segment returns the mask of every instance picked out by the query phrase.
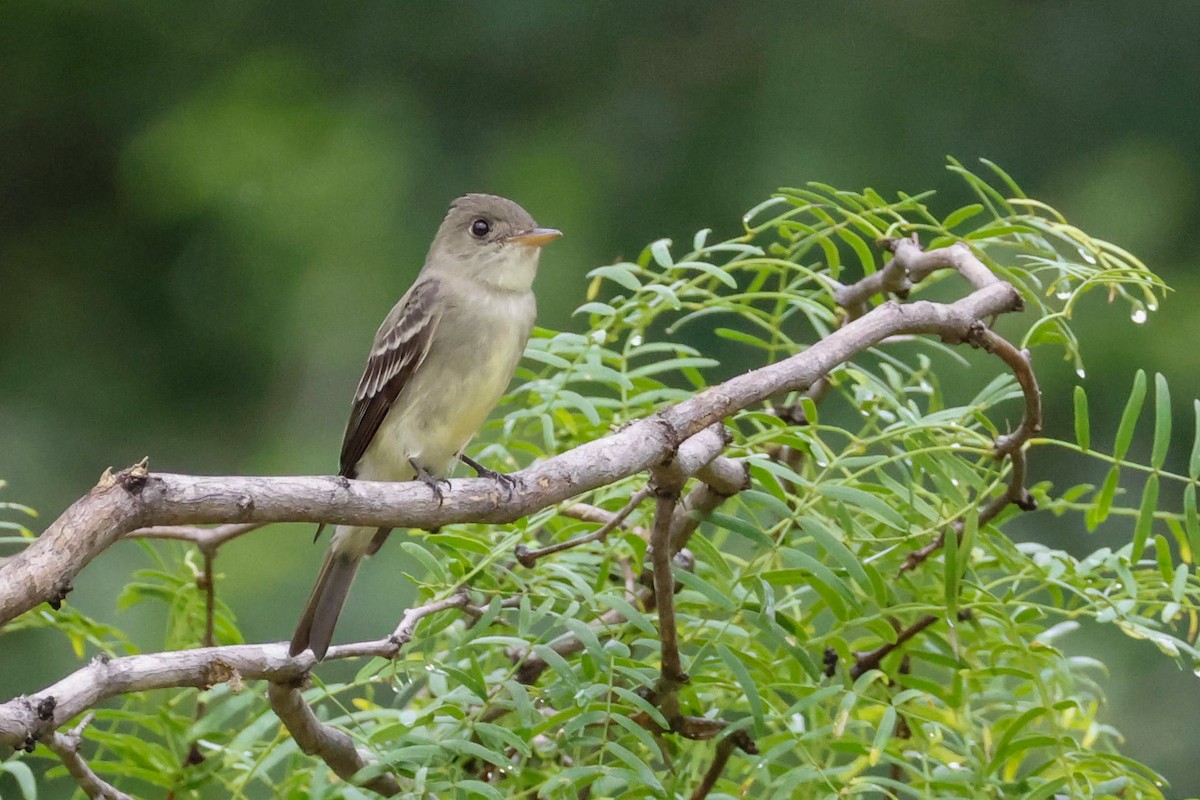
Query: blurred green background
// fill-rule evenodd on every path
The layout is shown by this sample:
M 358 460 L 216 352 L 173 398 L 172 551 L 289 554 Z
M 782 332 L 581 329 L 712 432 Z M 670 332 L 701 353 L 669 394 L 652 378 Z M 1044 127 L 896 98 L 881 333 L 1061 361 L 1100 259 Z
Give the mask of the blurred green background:
M 0 498 L 34 504 L 46 523 L 95 482 L 102 469 L 150 456 L 153 469 L 197 473 L 328 473 L 334 470 L 348 405 L 373 329 L 412 279 L 449 200 L 467 190 L 506 194 L 567 235 L 547 251 L 538 285 L 543 326 L 570 327 L 590 267 L 637 254 L 648 241 L 708 227 L 732 236 L 741 214 L 778 186 L 814 180 L 889 193 L 939 188 L 943 213 L 969 200 L 961 185 L 943 170 L 944 156 L 991 159 L 1077 224 L 1138 254 L 1177 290 L 1145 325 L 1133 326 L 1125 311 L 1093 303 L 1081 324 L 1096 438 L 1109 443 L 1135 368 L 1161 371 L 1172 380 L 1181 458 L 1190 440 L 1191 398 L 1200 394 L 1195 340 L 1200 252 L 1188 224 L 1200 211 L 1200 4 L 1165 2 L 647 3 L 169 2 L 18 0 L 0 7 L 0 477 L 10 481 Z M 1155 765 L 1173 782 L 1172 796 L 1200 793 L 1193 721 L 1200 712 L 1200 681 L 1108 629 L 1083 631 L 1067 645 L 1109 663 L 1110 720 L 1127 735 L 1127 753 Z M 234 607 L 249 641 L 287 638 L 322 555 L 303 526 L 276 526 L 222 550 L 220 596 Z M 162 643 L 162 609 L 117 610 L 115 597 L 132 571 L 151 562 L 130 543 L 111 550 L 81 574 L 70 603 L 127 630 L 146 648 Z M 0 698 L 37 689 L 79 663 L 59 636 L 40 630 L 0 637 Z M 380 635 L 407 599 L 393 548 L 386 548 L 356 586 L 338 638 Z M 1077 520 L 1024 519 L 1028 534 L 1078 553 L 1127 540 L 1128 529 L 1112 523 L 1089 537 Z M 1038 364 L 1046 395 L 1049 432 L 1069 436 L 1072 369 L 1049 353 Z M 1032 475 L 1063 486 L 1101 476 L 1100 464 L 1036 456 Z

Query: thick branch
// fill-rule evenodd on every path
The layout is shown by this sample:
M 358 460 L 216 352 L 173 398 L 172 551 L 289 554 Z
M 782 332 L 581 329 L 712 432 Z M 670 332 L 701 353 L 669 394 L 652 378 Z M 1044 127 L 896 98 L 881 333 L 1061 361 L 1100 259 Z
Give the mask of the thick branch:
M 289 730 L 303 753 L 320 757 L 341 778 L 349 780 L 370 761 L 369 753 L 359 750 L 350 736 L 342 730 L 326 725 L 319 721 L 309 705 L 304 701 L 300 688 L 300 679 L 286 684 L 269 683 L 268 695 L 273 709 Z M 363 785 L 385 796 L 393 796 L 402 790 L 394 775 L 385 773 L 365 781 Z
M 455 479 L 442 504 L 419 482 L 395 484 L 348 480 L 332 477 L 206 477 L 148 473 L 144 463 L 115 475 L 107 471 L 97 486 L 68 509 L 33 543 L 0 566 L 0 625 L 43 602 L 59 602 L 71 588 L 71 581 L 85 565 L 124 534 L 144 526 L 287 522 L 322 522 L 380 527 L 430 529 L 458 522 L 508 522 L 663 463 L 687 439 L 738 411 L 781 391 L 804 391 L 832 369 L 891 335 L 926 333 L 961 342 L 975 321 L 1021 307 L 1020 295 L 1010 285 L 997 282 L 951 304 L 924 302 L 883 304 L 792 357 L 733 378 L 599 440 L 593 441 L 515 474 L 519 487 L 508 499 L 490 479 Z

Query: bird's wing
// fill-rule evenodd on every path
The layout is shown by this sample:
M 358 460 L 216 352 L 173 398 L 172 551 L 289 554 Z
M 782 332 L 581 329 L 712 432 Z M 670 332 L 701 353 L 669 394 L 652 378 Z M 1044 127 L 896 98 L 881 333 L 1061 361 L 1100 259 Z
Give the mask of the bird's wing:
M 341 451 L 341 476 L 355 478 L 356 467 L 381 425 L 387 413 L 428 354 L 440 317 L 436 300 L 439 290 L 437 281 L 425 280 L 414 285 L 390 312 L 378 331 L 363 375 L 357 388 Z

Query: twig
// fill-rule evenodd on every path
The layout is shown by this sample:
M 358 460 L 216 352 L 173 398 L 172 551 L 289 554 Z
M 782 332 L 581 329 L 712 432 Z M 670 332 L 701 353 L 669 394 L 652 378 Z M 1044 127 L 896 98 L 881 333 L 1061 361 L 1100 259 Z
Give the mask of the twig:
M 1026 404 L 1021 423 L 1016 431 L 998 438 L 995 444 L 995 449 L 998 456 L 1011 455 L 1020 450 L 1027 441 L 1042 430 L 1042 415 L 1041 394 L 1028 351 L 1019 350 L 1004 338 L 987 328 L 977 328 L 970 333 L 970 340 L 989 353 L 1000 357 L 1012 370 L 1021 387 Z
M 196 579 L 197 586 L 205 593 L 205 625 L 201 643 L 203 647 L 215 647 L 215 580 L 213 566 L 217 548 L 201 547 L 200 551 L 203 559 L 203 569 Z M 190 744 L 183 763 L 184 767 L 202 763 L 204 758 L 197 741 L 193 740 Z M 193 717 L 197 722 L 204 716 L 207 706 L 203 699 L 197 699 Z M 168 798 L 174 798 L 173 790 Z
M 703 519 L 727 499 L 750 486 L 749 468 L 746 462 L 723 459 L 723 461 L 736 466 L 736 470 L 718 476 L 711 472 L 700 474 L 702 482 L 695 486 L 674 510 L 671 522 L 670 543 L 672 556 L 677 554 L 687 547 L 691 537 Z
M 68 732 L 56 732 L 44 741 L 45 746 L 57 755 L 71 776 L 88 797 L 94 800 L 134 800 L 131 796 L 117 789 L 100 777 L 87 763 L 79 751 L 82 741 L 82 732 L 92 720 L 93 715 L 89 714 L 74 728 Z
M 205 601 L 205 626 L 202 641 L 202 647 L 215 647 L 215 582 L 213 564 L 215 553 L 206 549 L 202 551 L 203 561 L 203 570 L 197 581 L 204 593 Z
M 608 523 L 614 518 L 615 513 L 584 502 L 575 502 L 560 510 L 561 515 L 581 521 L 603 525 Z
M 733 736 L 718 742 L 713 760 L 699 783 L 691 795 L 691 800 L 703 800 L 707 798 L 723 771 L 736 746 Z
M 850 670 L 851 679 L 856 679 L 866 672 L 872 669 L 877 669 L 884 658 L 902 646 L 915 636 L 936 622 L 939 618 L 934 615 L 925 615 L 907 628 L 897 632 L 896 640 L 885 644 L 873 650 L 856 654 L 856 659 Z
M 128 532 L 121 538 L 130 539 L 151 539 L 174 540 L 193 543 L 203 551 L 213 552 L 227 542 L 265 526 L 267 522 L 239 524 L 232 523 L 207 527 L 192 525 L 165 525 L 144 527 Z
M 621 525 L 628 516 L 652 493 L 649 487 L 644 487 L 632 495 L 624 507 L 607 518 L 599 529 L 591 533 L 579 536 L 567 541 L 553 544 L 539 549 L 530 549 L 523 545 L 518 545 L 514 553 L 517 560 L 523 567 L 532 568 L 540 558 L 580 546 L 595 541 L 603 542 L 612 531 Z
M 706 741 L 716 738 L 727 729 L 728 723 L 723 720 L 677 714 L 669 719 L 669 726 L 665 731 L 647 712 L 640 712 L 630 717 L 634 722 L 655 733 L 670 733 L 695 741 Z M 691 796 L 693 800 L 707 797 L 723 771 L 733 751 L 739 749 L 748 754 L 753 755 L 759 752 L 756 742 L 743 728 L 731 732 L 718 743 L 714 760 Z
M 934 615 L 924 615 L 907 628 L 901 629 L 898 622 L 893 618 L 891 622 L 897 633 L 895 641 L 886 643 L 872 650 L 855 653 L 855 662 L 849 670 L 850 678 L 856 679 L 868 671 L 879 668 L 883 659 L 900 648 L 918 634 L 937 622 L 941 618 Z M 825 676 L 833 677 L 837 664 L 837 653 L 831 648 L 825 653 Z M 965 621 L 971 617 L 969 609 L 963 609 L 956 614 L 958 621 Z
M 1023 446 L 1042 429 L 1041 392 L 1027 352 L 1020 350 L 995 332 L 980 325 L 968 332 L 967 341 L 1001 358 L 1014 372 L 1023 392 L 1025 407 L 1021 423 L 1015 431 L 997 438 L 994 447 L 996 458 L 1009 458 L 1011 470 L 1005 493 L 991 499 L 978 513 L 978 526 L 986 525 L 1011 504 L 1025 511 L 1036 510 L 1036 502 L 1025 486 L 1027 462 Z M 916 568 L 944 545 L 947 531 L 943 531 L 928 544 L 909 553 L 897 573 L 901 575 Z M 965 526 L 964 520 L 960 519 L 951 523 L 949 532 L 961 539 Z

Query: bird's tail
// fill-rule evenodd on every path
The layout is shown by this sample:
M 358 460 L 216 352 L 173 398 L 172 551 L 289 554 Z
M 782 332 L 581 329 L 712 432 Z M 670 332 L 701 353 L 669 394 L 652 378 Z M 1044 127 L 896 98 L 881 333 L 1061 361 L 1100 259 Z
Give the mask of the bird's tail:
M 290 655 L 295 656 L 310 647 L 318 660 L 323 660 L 329 647 L 336 624 L 362 559 L 362 554 L 338 552 L 336 548 L 330 548 L 291 641 L 289 651 Z

